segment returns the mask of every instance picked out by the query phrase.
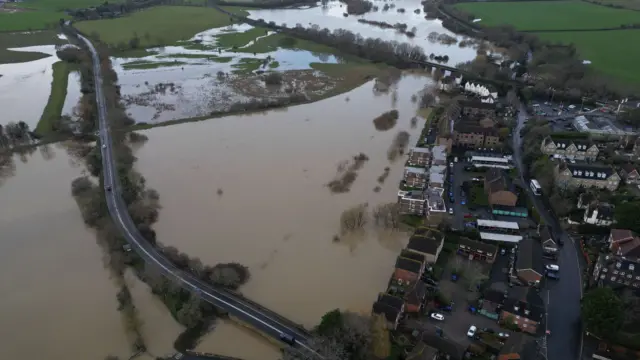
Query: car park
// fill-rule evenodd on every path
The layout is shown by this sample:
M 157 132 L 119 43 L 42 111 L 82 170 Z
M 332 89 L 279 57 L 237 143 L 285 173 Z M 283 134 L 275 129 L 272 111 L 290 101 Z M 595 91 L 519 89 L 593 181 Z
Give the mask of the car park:
M 435 320 L 442 321 L 444 320 L 444 316 L 442 314 L 438 313 L 431 313 L 430 317 Z
M 475 332 L 476 334 L 477 329 L 475 325 L 472 325 L 467 332 L 467 336 L 471 338 L 475 337 Z

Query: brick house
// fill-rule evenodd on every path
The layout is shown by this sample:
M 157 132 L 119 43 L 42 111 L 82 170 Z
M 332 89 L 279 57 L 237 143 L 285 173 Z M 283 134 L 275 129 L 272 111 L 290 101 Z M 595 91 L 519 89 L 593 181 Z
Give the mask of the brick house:
M 515 188 L 507 175 L 503 170 L 496 168 L 492 168 L 487 171 L 484 183 L 484 189 L 487 195 L 489 204 L 492 205 L 497 205 L 513 207 L 516 205 L 518 196 L 515 193 Z
M 409 150 L 408 159 L 408 165 L 413 166 L 420 167 L 424 167 L 428 166 L 431 160 L 431 153 L 430 149 L 426 148 L 415 147 Z
M 425 305 L 425 301 L 427 293 L 427 288 L 424 282 L 419 280 L 410 285 L 404 297 L 405 305 L 405 312 L 410 313 L 420 313 Z
M 399 212 L 402 214 L 408 214 L 413 215 L 424 216 L 426 211 L 427 206 L 424 191 L 420 190 L 414 190 L 410 191 L 399 191 L 398 196 Z
M 542 329 L 537 328 L 542 323 L 545 313 L 544 304 L 537 291 L 533 289 L 522 287 L 512 287 L 507 297 L 504 301 L 502 310 L 500 314 L 500 321 L 505 322 L 510 321 L 519 327 L 521 331 L 535 335 Z
M 514 270 L 515 279 L 528 286 L 537 286 L 540 282 L 543 276 L 544 272 L 542 261 L 542 257 L 543 253 L 541 244 L 530 238 L 526 238 L 519 242 L 515 263 Z
M 494 263 L 496 256 L 498 247 L 494 245 L 472 240 L 467 238 L 461 237 L 458 243 L 459 243 L 457 253 L 460 255 L 470 258 L 474 260 L 484 261 L 488 263 Z
M 588 188 L 593 187 L 615 191 L 618 187 L 620 180 L 620 176 L 609 166 L 602 165 L 576 164 L 561 162 L 554 168 L 554 176 L 556 185 L 563 188 L 572 188 L 583 187 Z
M 599 152 L 598 147 L 587 139 L 569 139 L 551 135 L 542 140 L 540 149 L 543 154 L 552 155 L 574 159 L 583 160 L 588 159 L 594 161 L 596 160 Z
M 462 121 L 454 125 L 454 137 L 453 135 L 454 145 L 472 148 L 491 148 L 499 146 L 501 142 L 498 131 L 495 127 L 484 127 L 478 124 L 474 124 L 467 121 Z
M 620 175 L 621 179 L 622 179 L 628 184 L 636 184 L 640 183 L 640 174 L 637 169 L 632 165 L 634 164 L 625 164 L 621 166 Z
M 427 172 L 426 168 L 410 167 L 405 167 L 403 180 L 404 180 L 406 186 L 420 189 L 424 189 L 426 187 L 428 179 Z
M 419 280 L 424 270 L 424 265 L 418 261 L 400 256 L 396 260 L 395 268 L 392 276 L 392 280 L 401 285 L 415 282 Z
M 392 306 L 382 302 L 376 301 L 373 305 L 372 314 L 377 315 L 383 315 L 387 322 L 387 327 L 392 330 L 397 329 L 402 315 L 404 311 L 404 303 L 398 308 Z
M 410 238 L 406 248 L 407 250 L 424 255 L 428 263 L 435 263 L 443 247 L 444 241 L 444 236 L 442 233 L 435 231 L 429 231 L 422 235 L 414 235 Z
M 612 229 L 608 238 L 609 248 L 612 254 L 616 256 L 620 256 L 629 259 L 640 259 L 640 238 L 634 234 L 631 230 L 621 229 Z

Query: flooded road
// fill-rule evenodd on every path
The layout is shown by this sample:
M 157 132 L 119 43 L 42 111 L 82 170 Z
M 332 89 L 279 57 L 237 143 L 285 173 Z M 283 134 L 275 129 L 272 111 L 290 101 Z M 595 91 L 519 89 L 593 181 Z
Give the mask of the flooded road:
M 83 359 L 101 359 L 110 354 L 124 356 L 129 354 L 129 347 L 117 309 L 116 288 L 102 264 L 102 253 L 96 242 L 93 232 L 84 226 L 80 212 L 70 192 L 70 182 L 81 174 L 82 168 L 72 166 L 64 150 L 49 146 L 50 152 L 34 152 L 24 163 L 15 155 L 15 175 L 5 179 L 0 188 L 0 231 L 3 235 L 0 244 L 0 270 L 5 276 L 0 277 L 0 306 L 4 309 L 0 313 L 0 359 L 30 359 L 44 358 L 54 360 Z
M 11 122 L 23 121 L 29 125 L 31 129 L 35 128 L 47 103 L 51 89 L 51 84 L 53 73 L 52 64 L 60 60 L 56 57 L 54 44 L 21 48 L 11 50 L 20 51 L 30 51 L 48 54 L 52 56 L 29 62 L 8 64 L 0 64 L 0 101 L 0 108 L 4 110 L 0 124 L 4 125 Z
M 398 131 L 405 130 L 411 134 L 410 144 L 414 144 L 424 121 L 419 119 L 414 129 L 410 124 L 416 108 L 410 97 L 431 80 L 427 77 L 407 76 L 400 81 L 396 94 L 374 94 L 372 81 L 346 94 L 310 104 L 256 115 L 235 116 L 148 130 L 149 142 L 137 152 L 138 168 L 145 177 L 149 186 L 160 191 L 162 208 L 156 228 L 159 242 L 174 246 L 208 264 L 237 261 L 250 267 L 252 278 L 241 290 L 244 294 L 306 326 L 313 326 L 326 311 L 337 308 L 368 312 L 377 293 L 385 289 L 395 258 L 408 236 L 398 233 L 390 234 L 373 230 L 362 236 L 346 236 L 336 243 L 332 239 L 339 231 L 339 218 L 342 210 L 367 201 L 370 207 L 380 203 L 395 202 L 404 159 L 389 164 L 387 151 Z M 362 152 L 369 157 L 348 194 L 331 194 L 326 184 L 334 178 L 338 164 Z M 391 108 L 398 108 L 400 117 L 394 129 L 384 132 L 376 131 L 372 119 Z M 392 169 L 380 193 L 372 191 L 387 165 Z

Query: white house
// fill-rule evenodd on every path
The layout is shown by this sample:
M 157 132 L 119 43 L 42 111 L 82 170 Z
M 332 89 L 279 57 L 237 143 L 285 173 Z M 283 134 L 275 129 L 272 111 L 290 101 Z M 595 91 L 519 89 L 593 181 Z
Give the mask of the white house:
M 583 221 L 586 223 L 598 226 L 609 226 L 613 224 L 614 220 L 613 218 L 614 214 L 614 206 L 606 203 L 599 203 L 595 202 L 587 206 L 584 216 Z

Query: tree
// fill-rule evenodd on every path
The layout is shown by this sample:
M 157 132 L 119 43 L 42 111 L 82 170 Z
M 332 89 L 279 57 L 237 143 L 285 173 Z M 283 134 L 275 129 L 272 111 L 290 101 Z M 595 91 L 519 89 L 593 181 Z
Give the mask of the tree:
M 601 287 L 587 292 L 583 298 L 581 307 L 582 317 L 585 323 L 587 331 L 592 333 L 601 338 L 610 339 L 616 335 L 622 325 L 624 318 L 623 303 L 611 288 L 607 287 Z
M 376 225 L 383 227 L 387 229 L 395 229 L 399 228 L 400 222 L 400 206 L 396 201 L 391 203 L 381 204 L 375 207 L 372 212 L 372 216 Z
M 377 358 L 381 359 L 385 359 L 390 355 L 391 349 L 391 345 L 389 333 L 387 326 L 387 322 L 383 315 L 377 314 L 373 316 L 371 328 L 372 340 L 372 352 Z
M 633 202 L 628 202 L 622 203 L 617 205 L 614 211 L 614 217 L 617 222 L 617 227 L 622 228 L 629 229 L 636 232 L 640 232 L 640 217 L 637 215 L 640 214 L 640 202 L 637 201 Z
M 322 316 L 320 324 L 316 326 L 315 331 L 319 334 L 323 336 L 329 336 L 342 329 L 343 324 L 343 320 L 342 315 L 339 309 L 335 309 L 328 312 Z
M 200 324 L 203 316 L 201 308 L 201 300 L 197 297 L 191 294 L 189 299 L 180 309 L 176 314 L 177 320 L 183 325 L 188 328 L 193 328 Z
M 360 204 L 346 210 L 341 214 L 340 221 L 341 230 L 343 234 L 348 232 L 357 230 L 363 228 L 367 221 L 367 204 Z

